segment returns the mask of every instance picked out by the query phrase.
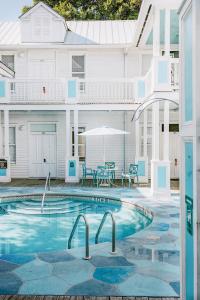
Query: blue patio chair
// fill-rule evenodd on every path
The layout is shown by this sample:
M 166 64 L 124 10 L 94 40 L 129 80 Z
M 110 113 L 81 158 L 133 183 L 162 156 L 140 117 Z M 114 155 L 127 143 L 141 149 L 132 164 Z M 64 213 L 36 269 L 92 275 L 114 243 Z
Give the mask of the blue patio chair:
M 107 161 L 109 162 L 105 162 L 105 167 L 110 170 L 111 175 L 113 180 L 115 180 L 115 170 L 111 170 L 114 169 L 115 169 L 115 162 L 111 161 Z
M 85 161 L 82 165 L 82 185 L 87 178 L 88 177 L 92 177 L 93 183 L 94 185 L 95 177 L 95 172 L 92 168 L 88 168 L 87 169 L 86 164 Z
M 136 177 L 137 179 L 137 183 L 139 187 L 138 171 L 138 165 L 136 164 L 130 164 L 128 173 L 127 174 L 123 172 L 122 173 L 121 177 L 122 179 L 122 185 L 124 185 L 124 182 L 127 178 L 129 182 L 129 189 L 130 187 L 132 182 L 132 178 L 134 182 Z
M 96 176 L 96 183 L 98 188 L 100 186 L 98 185 L 102 182 L 105 182 L 109 184 L 110 186 L 111 184 L 111 173 L 107 170 L 106 170 L 105 166 L 99 166 L 97 167 Z

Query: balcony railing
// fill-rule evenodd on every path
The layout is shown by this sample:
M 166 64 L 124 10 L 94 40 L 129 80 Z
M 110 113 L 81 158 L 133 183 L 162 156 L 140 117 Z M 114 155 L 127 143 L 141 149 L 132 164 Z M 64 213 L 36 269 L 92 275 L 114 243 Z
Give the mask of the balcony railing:
M 132 79 L 122 79 L 118 78 L 112 79 L 80 79 L 76 78 L 64 79 L 40 80 L 30 79 L 21 80 L 13 79 L 7 79 L 4 77 L 0 78 L 0 103 L 23 104 L 107 104 L 127 104 L 140 103 L 150 96 L 153 92 L 162 91 L 168 92 L 177 90 L 179 87 L 179 64 L 177 59 L 168 59 L 164 57 L 157 57 L 153 58 L 151 67 L 145 76 Z

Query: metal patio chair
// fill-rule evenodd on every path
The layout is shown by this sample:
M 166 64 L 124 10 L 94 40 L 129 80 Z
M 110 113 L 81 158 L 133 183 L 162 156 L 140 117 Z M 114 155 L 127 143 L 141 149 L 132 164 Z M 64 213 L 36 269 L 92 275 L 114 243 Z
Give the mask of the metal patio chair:
M 111 161 L 107 161 L 106 163 L 105 161 L 105 166 L 107 170 L 108 168 L 110 172 L 112 177 L 112 180 L 115 180 L 115 170 L 111 170 L 114 169 L 115 169 L 115 162 Z
M 96 176 L 96 183 L 98 188 L 99 186 L 99 184 L 109 184 L 107 185 L 111 186 L 111 182 L 112 176 L 110 172 L 111 171 L 109 171 L 104 167 L 106 166 L 99 166 L 97 167 Z
M 91 168 L 87 168 L 86 165 L 85 161 L 82 165 L 82 184 L 84 184 L 84 181 L 89 177 L 91 178 L 92 176 L 93 185 L 95 181 L 95 171 Z
M 123 171 L 121 176 L 122 182 L 122 186 L 124 185 L 124 181 L 127 179 L 129 182 L 129 188 L 131 187 L 132 179 L 135 183 L 135 178 L 137 178 L 137 183 L 139 187 L 138 171 L 138 165 L 136 164 L 130 164 L 128 173 L 124 173 Z

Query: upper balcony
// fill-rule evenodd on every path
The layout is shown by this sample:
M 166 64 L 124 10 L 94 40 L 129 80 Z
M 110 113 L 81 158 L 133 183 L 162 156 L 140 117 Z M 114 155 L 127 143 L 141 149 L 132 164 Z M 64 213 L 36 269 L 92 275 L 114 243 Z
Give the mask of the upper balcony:
M 92 104 L 128 104 L 141 103 L 154 92 L 159 91 L 171 91 L 178 90 L 179 86 L 179 67 L 177 59 L 172 59 L 169 61 L 162 57 L 153 59 L 151 68 L 144 77 L 139 77 L 131 79 L 83 79 L 74 78 L 68 79 L 42 80 L 28 79 L 24 80 L 0 78 L 0 103 L 17 104 Z

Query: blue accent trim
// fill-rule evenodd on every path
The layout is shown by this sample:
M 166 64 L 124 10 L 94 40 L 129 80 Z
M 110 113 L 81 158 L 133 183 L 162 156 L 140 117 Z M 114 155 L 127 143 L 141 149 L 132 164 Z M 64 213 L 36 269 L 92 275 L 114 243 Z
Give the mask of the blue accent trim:
M 76 96 L 76 80 L 68 80 L 68 98 L 75 98 Z
M 166 188 L 166 166 L 158 166 L 157 173 L 157 178 L 158 188 Z
M 192 34 L 193 30 L 192 25 L 192 14 L 191 9 L 186 16 L 184 18 L 184 41 L 183 39 L 184 47 L 184 76 L 184 94 L 185 114 L 185 121 L 191 121 L 193 117 L 193 75 L 193 70 L 192 66 L 193 62 L 192 53 L 192 38 L 193 40 Z
M 186 234 L 185 238 L 186 244 L 186 268 L 185 272 L 186 276 L 185 280 L 186 288 L 186 300 L 193 300 L 194 298 L 194 252 L 193 223 L 193 188 L 193 146 L 192 142 L 186 142 L 185 145 L 185 192 L 186 208 L 185 225 L 186 231 L 185 229 Z
M 68 175 L 73 177 L 76 176 L 76 160 L 69 160 L 68 163 Z
M 7 170 L 8 169 L 0 169 L 0 176 L 6 176 Z
M 143 80 L 138 80 L 138 98 L 144 98 L 145 96 L 145 81 Z
M 6 93 L 5 85 L 5 81 L 0 81 L 0 97 L 5 97 Z
M 140 160 L 140 161 L 137 162 L 138 166 L 138 176 L 145 176 L 145 161 Z
M 158 64 L 158 82 L 159 84 L 163 84 L 168 83 L 168 62 L 166 61 L 159 61 Z

